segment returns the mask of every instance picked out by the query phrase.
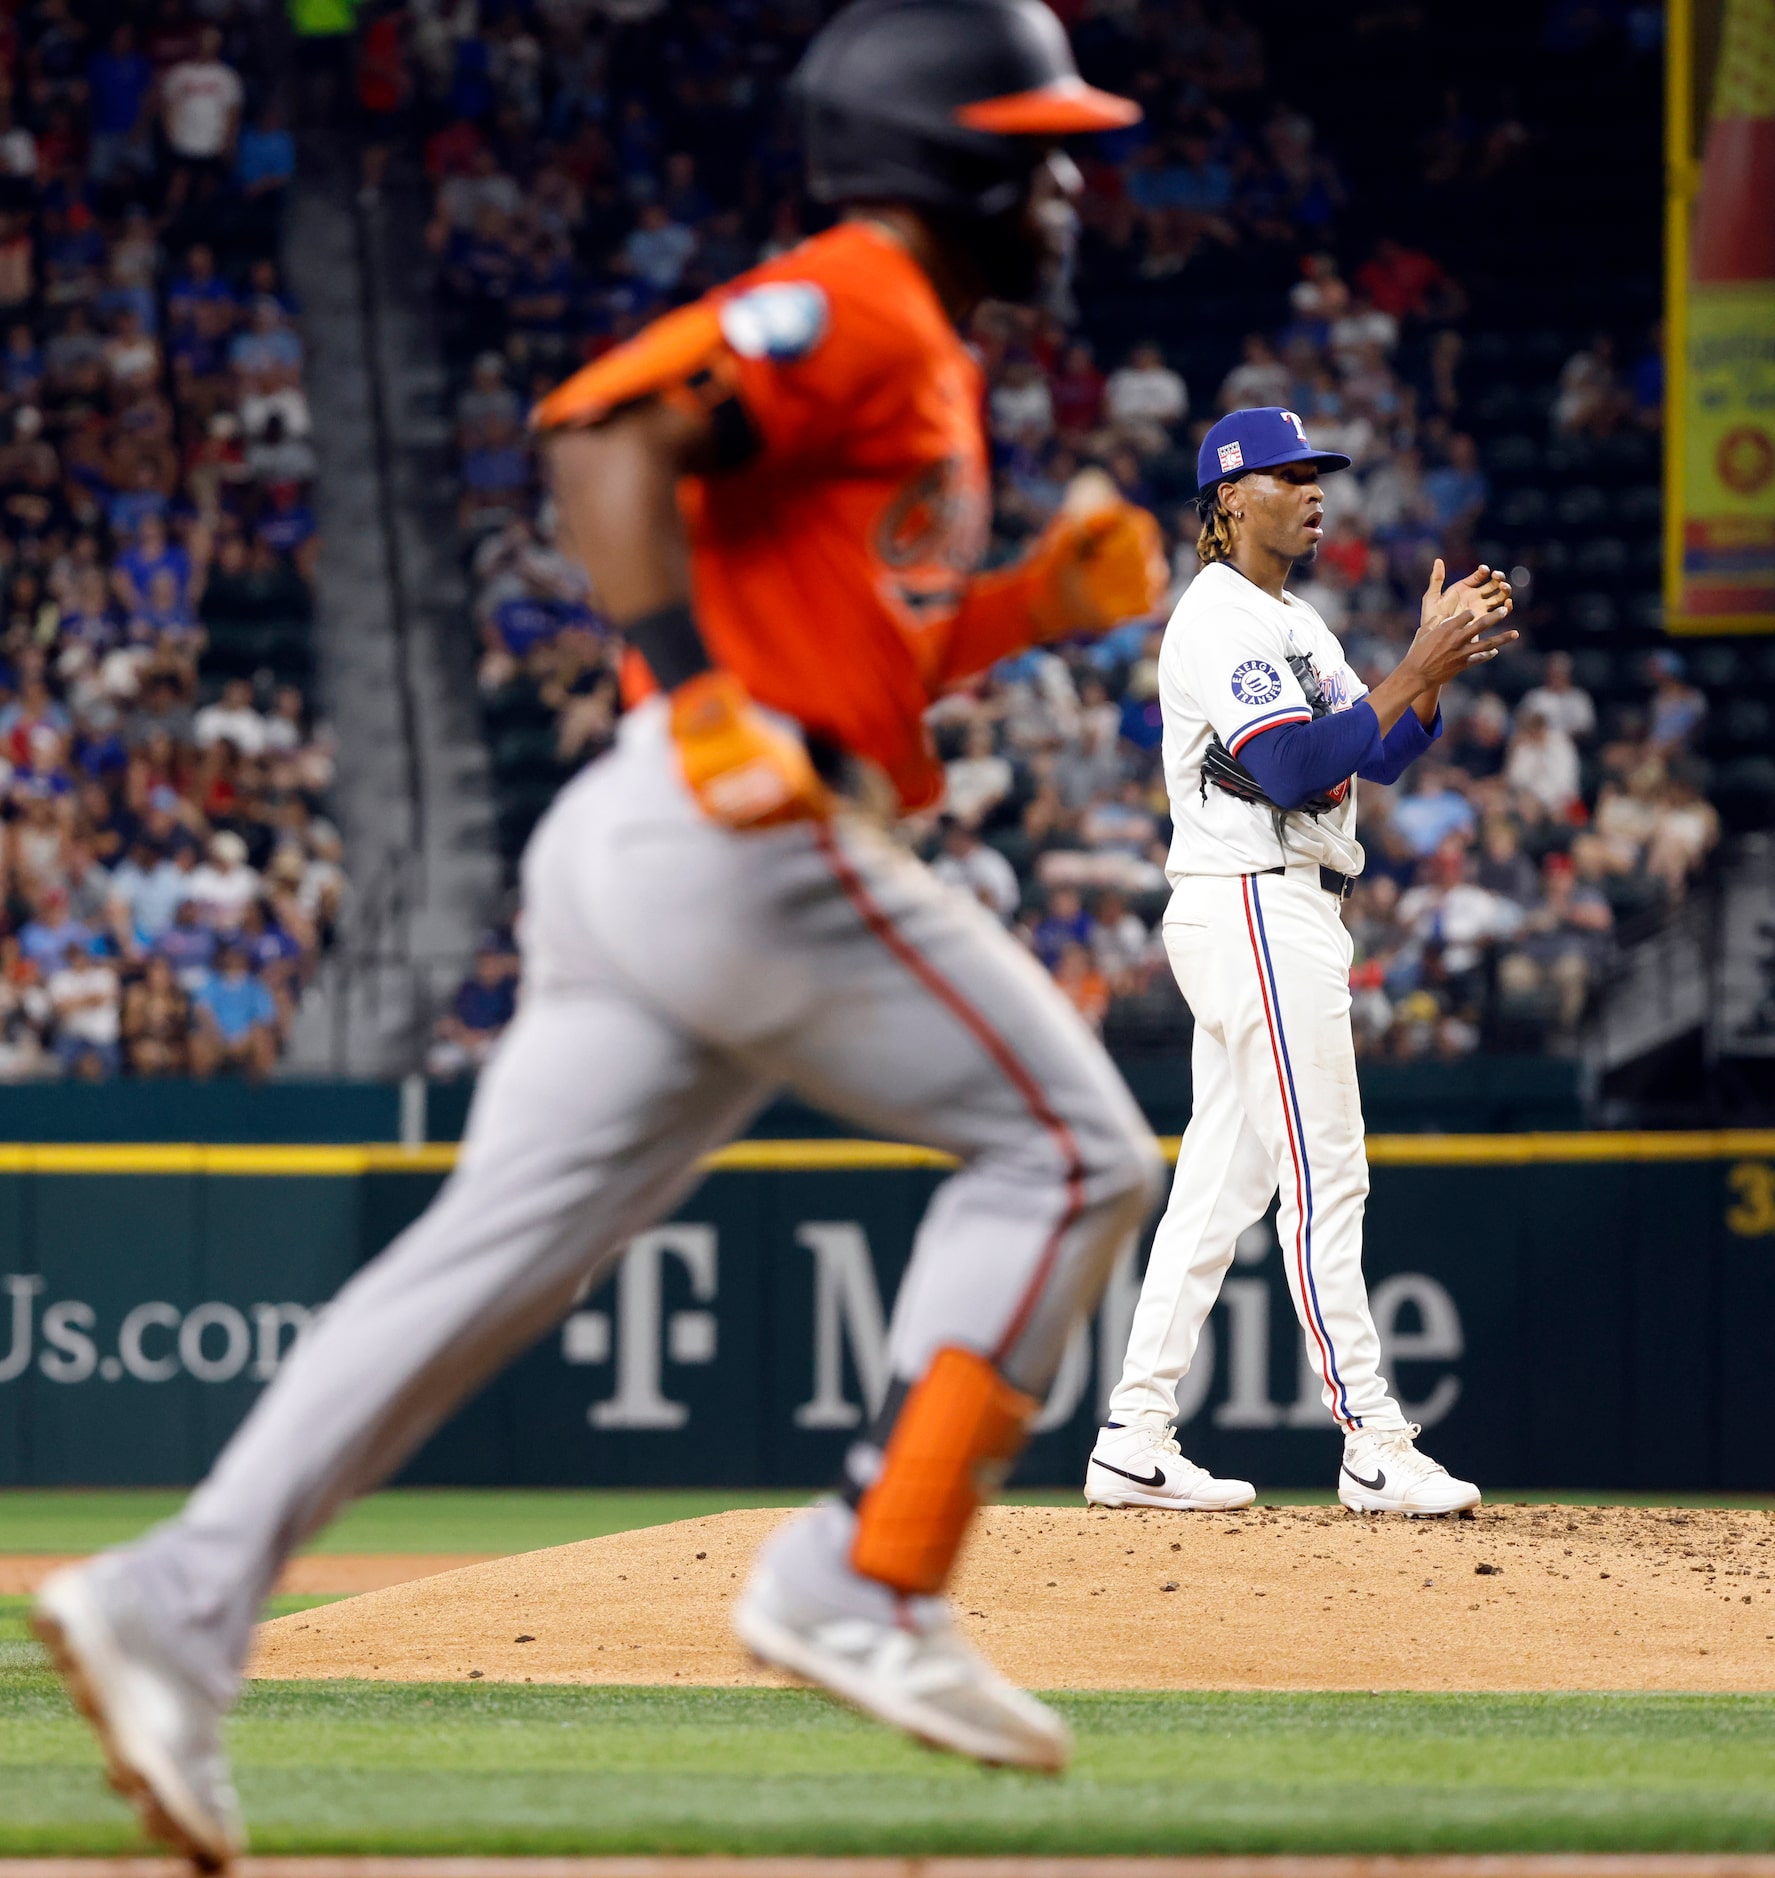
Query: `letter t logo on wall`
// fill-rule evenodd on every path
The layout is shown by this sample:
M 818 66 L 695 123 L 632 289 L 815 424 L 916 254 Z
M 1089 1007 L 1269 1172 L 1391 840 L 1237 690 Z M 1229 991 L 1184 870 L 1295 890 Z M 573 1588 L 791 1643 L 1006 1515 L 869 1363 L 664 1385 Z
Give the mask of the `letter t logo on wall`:
M 612 1396 L 589 1407 L 588 1418 L 593 1428 L 670 1430 L 683 1427 L 690 1418 L 689 1406 L 663 1394 L 663 1360 L 689 1365 L 713 1362 L 717 1347 L 717 1319 L 711 1309 L 684 1310 L 663 1314 L 661 1270 L 668 1254 L 680 1262 L 688 1274 L 692 1296 L 698 1304 L 712 1304 L 717 1292 L 717 1233 L 711 1224 L 675 1222 L 636 1236 L 630 1243 L 617 1273 L 615 1318 L 616 1388 Z M 576 1312 L 563 1325 L 561 1353 L 567 1363 L 600 1363 L 610 1359 L 611 1319 L 604 1312 Z

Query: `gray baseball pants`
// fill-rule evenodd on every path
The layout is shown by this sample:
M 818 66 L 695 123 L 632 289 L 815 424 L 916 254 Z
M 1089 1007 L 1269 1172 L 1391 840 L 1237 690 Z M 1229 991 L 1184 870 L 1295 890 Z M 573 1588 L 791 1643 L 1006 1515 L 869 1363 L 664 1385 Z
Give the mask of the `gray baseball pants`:
M 534 836 L 524 861 L 524 990 L 519 1014 L 480 1081 L 457 1169 L 426 1213 L 345 1286 L 266 1391 L 180 1517 L 134 1547 L 130 1569 L 180 1657 L 224 1701 L 235 1693 L 259 1607 L 284 1560 L 344 1503 L 388 1478 L 461 1401 L 545 1332 L 611 1270 L 628 1239 L 666 1214 L 696 1182 L 698 1157 L 732 1137 L 782 1087 L 862 1127 L 953 1152 L 963 1165 L 938 1191 L 920 1227 L 889 1331 L 891 1375 L 914 1380 L 938 1348 L 954 1343 L 988 1353 L 1014 1385 L 1039 1396 L 1049 1387 L 1072 1322 L 1093 1305 L 1117 1256 L 1157 1196 L 1162 1169 L 1148 1129 L 1102 1048 L 1036 962 L 973 900 L 948 888 L 861 817 L 737 836 L 705 820 L 682 786 L 661 706 L 625 718 L 617 749 L 567 787 Z

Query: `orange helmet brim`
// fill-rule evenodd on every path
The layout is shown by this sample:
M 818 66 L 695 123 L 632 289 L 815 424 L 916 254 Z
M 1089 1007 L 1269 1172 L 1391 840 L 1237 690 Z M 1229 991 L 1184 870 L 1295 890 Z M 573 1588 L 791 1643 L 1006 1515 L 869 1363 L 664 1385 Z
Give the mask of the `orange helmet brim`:
M 1089 85 L 1081 78 L 1074 76 L 1059 79 L 1038 88 L 976 101 L 956 108 L 955 120 L 968 129 L 1008 136 L 1063 136 L 1124 128 L 1138 122 L 1143 114 L 1141 107 L 1133 101 Z

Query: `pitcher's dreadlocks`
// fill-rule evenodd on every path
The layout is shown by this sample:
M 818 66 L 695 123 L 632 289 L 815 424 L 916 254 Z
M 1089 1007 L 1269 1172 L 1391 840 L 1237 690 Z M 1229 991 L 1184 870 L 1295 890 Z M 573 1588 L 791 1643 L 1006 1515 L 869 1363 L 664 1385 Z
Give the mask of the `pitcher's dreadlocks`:
M 1232 550 L 1232 518 L 1220 503 L 1218 492 L 1220 486 L 1217 482 L 1197 494 L 1195 501 L 1202 525 L 1196 541 L 1196 552 L 1202 564 L 1229 560 Z

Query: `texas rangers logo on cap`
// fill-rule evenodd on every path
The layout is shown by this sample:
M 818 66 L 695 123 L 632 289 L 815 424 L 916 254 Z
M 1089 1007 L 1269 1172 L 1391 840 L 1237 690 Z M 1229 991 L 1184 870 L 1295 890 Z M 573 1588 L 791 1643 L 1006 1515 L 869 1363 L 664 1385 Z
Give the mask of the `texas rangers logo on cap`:
M 1343 452 L 1313 448 L 1300 414 L 1282 407 L 1249 407 L 1218 418 L 1201 441 L 1197 461 L 1198 490 L 1205 494 L 1223 480 L 1305 461 L 1320 473 L 1348 468 L 1352 460 Z

